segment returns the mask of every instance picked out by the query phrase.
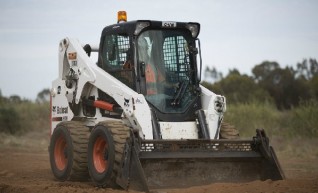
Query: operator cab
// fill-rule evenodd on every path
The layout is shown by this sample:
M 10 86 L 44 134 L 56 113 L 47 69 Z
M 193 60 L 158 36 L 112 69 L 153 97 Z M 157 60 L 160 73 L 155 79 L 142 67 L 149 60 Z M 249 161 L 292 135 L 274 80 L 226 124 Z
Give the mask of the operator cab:
M 144 95 L 150 106 L 155 112 L 158 119 L 162 121 L 193 121 L 195 116 L 192 115 L 201 108 L 199 81 L 196 59 L 198 52 L 196 46 L 196 42 L 200 27 L 199 23 L 168 22 L 152 21 L 138 21 L 123 22 L 104 28 L 101 38 L 98 65 L 103 69 L 135 91 Z M 99 93 L 100 96 L 106 93 Z

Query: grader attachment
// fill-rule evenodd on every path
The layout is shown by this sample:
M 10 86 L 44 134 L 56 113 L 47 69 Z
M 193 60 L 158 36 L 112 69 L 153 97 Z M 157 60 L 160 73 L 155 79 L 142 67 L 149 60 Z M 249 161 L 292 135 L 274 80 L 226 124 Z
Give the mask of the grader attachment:
M 263 130 L 257 130 L 257 135 L 251 140 L 180 140 L 176 141 L 170 140 L 145 140 L 138 144 L 128 145 L 124 160 L 121 173 L 117 179 L 117 183 L 125 189 L 133 189 L 147 191 L 150 189 L 171 188 L 180 188 L 193 186 L 210 184 L 216 182 L 246 182 L 256 180 L 264 180 L 268 179 L 277 180 L 281 180 L 285 178 L 284 174 L 277 159 L 273 148 L 269 146 L 268 139 Z

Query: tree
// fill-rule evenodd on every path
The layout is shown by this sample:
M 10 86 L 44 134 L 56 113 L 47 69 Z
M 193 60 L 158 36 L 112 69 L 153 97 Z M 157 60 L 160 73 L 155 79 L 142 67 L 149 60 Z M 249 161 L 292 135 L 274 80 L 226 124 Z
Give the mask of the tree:
M 280 68 L 278 63 L 265 61 L 265 62 L 255 66 L 252 71 L 254 75 L 255 80 L 257 81 L 258 85 L 267 91 L 275 101 L 276 105 L 279 109 L 288 109 L 293 106 L 297 106 L 301 100 L 306 100 L 310 98 L 310 90 L 308 85 L 304 78 L 296 79 L 295 74 L 296 74 L 293 68 L 287 67 L 284 69 Z M 300 67 L 297 68 L 300 69 Z
M 21 97 L 17 95 L 13 95 L 9 97 L 9 101 L 13 103 L 21 103 L 22 101 Z
M 44 103 L 49 101 L 50 99 L 50 90 L 48 89 L 43 89 L 42 91 L 38 93 L 36 100 L 36 102 L 40 103 Z
M 1 90 L 0 91 L 0 107 L 4 105 L 10 101 L 8 101 L 9 99 L 7 97 L 3 96 Z
M 253 77 L 250 77 L 246 75 L 241 75 L 237 69 L 232 69 L 226 77 L 213 84 L 207 82 L 203 82 L 203 85 L 214 92 L 220 94 L 225 95 L 230 103 L 245 103 L 251 101 L 274 101 L 278 109 L 289 109 L 298 106 L 303 101 L 307 101 L 313 99 L 318 99 L 318 63 L 316 59 L 309 58 L 311 59 L 305 59 L 300 63 L 297 64 L 295 68 L 288 66 L 282 69 L 276 61 L 265 61 L 257 65 L 252 69 Z M 211 69 L 207 68 L 211 75 L 211 76 L 217 72 L 215 68 Z
M 263 89 L 257 86 L 257 84 L 255 83 L 253 78 L 246 75 L 241 75 L 239 71 L 236 69 L 232 69 L 234 70 L 230 70 L 228 75 L 224 78 L 218 82 L 217 82 L 213 84 L 206 83 L 208 82 L 203 83 L 204 86 L 216 93 L 224 95 L 230 103 L 248 103 L 252 101 L 260 101 L 258 102 L 270 101 L 272 100 L 268 93 Z
M 272 71 L 279 68 L 279 64 L 276 62 L 265 61 L 260 64 L 255 66 L 252 70 L 252 72 L 256 81 L 263 81 L 267 79 L 270 75 Z
M 314 99 L 315 98 L 317 101 L 318 99 L 318 75 L 315 76 L 311 79 L 310 84 L 309 83 L 311 89 L 311 93 Z
M 204 72 L 204 76 L 207 82 L 215 82 L 221 80 L 223 78 L 223 74 L 222 73 L 217 71 L 215 67 L 210 68 L 210 67 L 207 66 Z
M 318 63 L 316 59 L 314 59 L 310 58 L 309 60 L 305 59 L 303 59 L 303 61 L 299 63 L 297 63 L 297 69 L 296 74 L 297 78 L 309 80 L 313 78 L 313 77 L 318 75 Z
M 311 59 L 309 59 L 310 67 L 310 71 L 313 79 L 314 76 L 318 76 L 318 63 L 316 59 L 309 58 Z
M 4 97 L 2 96 L 2 92 L 0 88 L 0 106 L 4 101 Z

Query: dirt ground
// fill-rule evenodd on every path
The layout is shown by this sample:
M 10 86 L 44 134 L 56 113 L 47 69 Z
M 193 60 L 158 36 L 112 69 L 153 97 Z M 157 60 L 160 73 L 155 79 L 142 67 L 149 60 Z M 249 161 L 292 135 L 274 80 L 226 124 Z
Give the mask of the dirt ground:
M 16 137 L 0 134 L 0 193 L 83 193 L 96 193 L 100 192 L 117 193 L 122 193 L 127 192 L 122 190 L 107 189 L 95 188 L 91 182 L 59 182 L 55 180 L 51 172 L 49 164 L 49 158 L 47 149 L 49 136 L 45 133 L 30 133 L 25 136 Z M 156 190 L 152 192 L 165 193 L 232 193 L 281 193 L 285 192 L 304 193 L 318 193 L 318 154 L 305 156 L 302 151 L 294 153 L 285 148 L 282 148 L 283 144 L 277 143 L 278 149 L 278 157 L 285 173 L 287 179 L 280 181 L 255 181 L 248 183 L 216 183 L 204 186 L 193 187 L 185 189 Z M 308 143 L 306 149 L 310 148 L 316 151 L 316 147 L 317 140 L 312 140 L 314 144 L 310 146 Z

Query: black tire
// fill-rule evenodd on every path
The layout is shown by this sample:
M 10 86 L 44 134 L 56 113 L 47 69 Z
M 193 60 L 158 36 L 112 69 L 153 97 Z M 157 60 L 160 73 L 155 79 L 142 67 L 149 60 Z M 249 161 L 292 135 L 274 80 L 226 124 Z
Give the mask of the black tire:
M 116 179 L 120 163 L 123 156 L 124 146 L 126 142 L 129 137 L 129 127 L 125 126 L 122 122 L 118 121 L 108 121 L 99 123 L 92 131 L 89 139 L 88 148 L 88 168 L 90 176 L 93 182 L 99 187 L 111 187 L 113 188 L 118 187 L 116 183 Z
M 87 180 L 89 176 L 87 166 L 87 147 L 89 135 L 89 128 L 85 126 L 78 122 L 72 121 L 67 122 L 63 122 L 57 125 L 51 137 L 49 149 L 49 152 L 51 169 L 55 177 L 60 181 L 72 180 L 73 181 L 80 181 Z
M 236 127 L 225 122 L 222 122 L 221 124 L 220 135 L 220 139 L 239 139 L 239 132 L 237 128 Z

